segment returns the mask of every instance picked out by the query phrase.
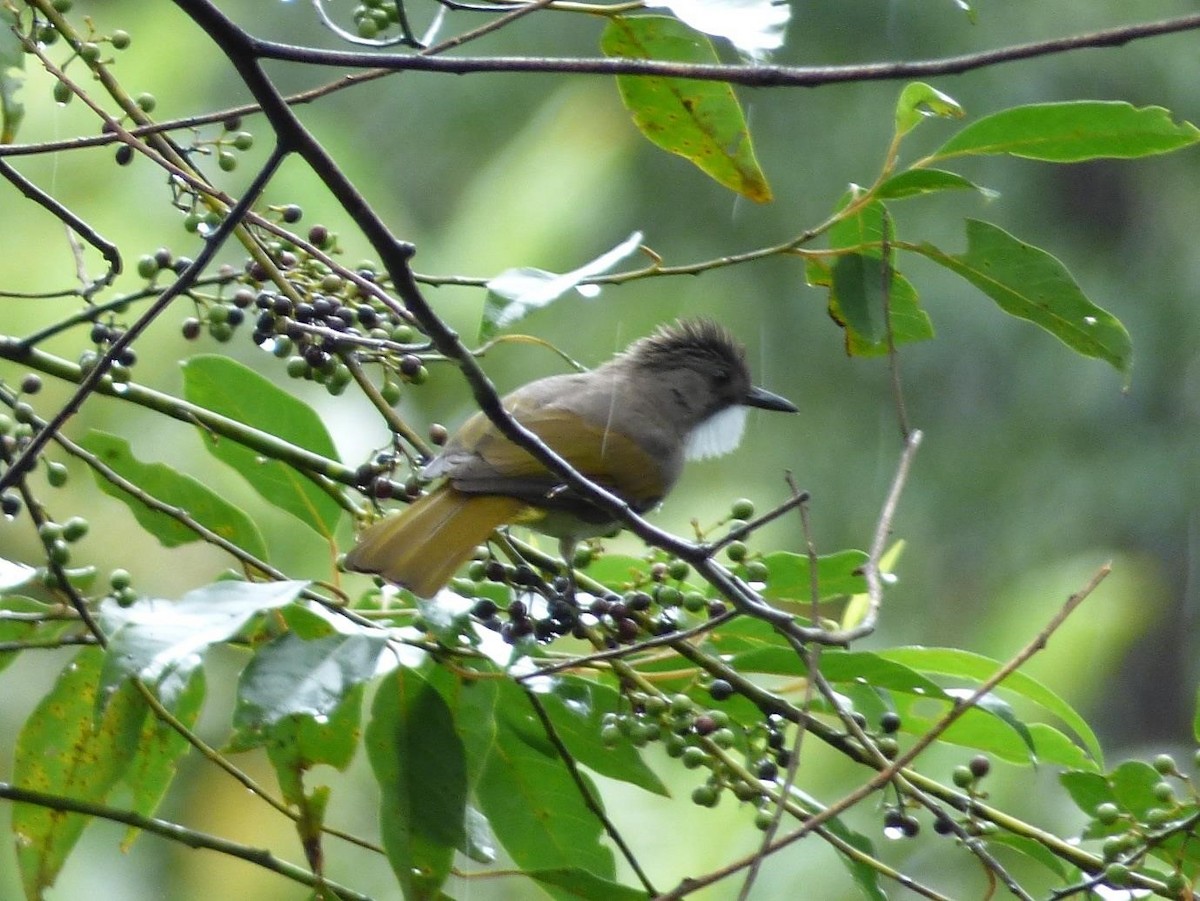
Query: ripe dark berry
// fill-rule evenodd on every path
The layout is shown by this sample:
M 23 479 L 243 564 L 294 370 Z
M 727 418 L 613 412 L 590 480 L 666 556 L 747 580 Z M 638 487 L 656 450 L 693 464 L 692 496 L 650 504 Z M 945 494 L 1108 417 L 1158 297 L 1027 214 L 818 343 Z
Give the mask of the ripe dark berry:
M 716 679 L 709 685 L 709 692 L 712 698 L 717 701 L 722 701 L 727 699 L 734 694 L 734 688 L 726 679 Z
M 400 364 L 400 370 L 403 375 L 410 378 L 416 376 L 422 367 L 421 359 L 417 356 L 412 354 L 406 354 L 401 357 Z
M 303 213 L 301 207 L 295 204 L 290 204 L 283 208 L 281 216 L 283 222 L 290 224 L 297 222 L 302 218 Z
M 899 715 L 892 711 L 888 711 L 881 716 L 880 721 L 880 730 L 886 734 L 892 734 L 899 730 L 901 723 L 901 719 Z
M 120 166 L 126 166 L 132 161 L 134 151 L 128 144 L 122 144 L 116 148 L 114 156 L 116 164 Z
M 182 324 L 181 331 L 184 338 L 188 340 L 194 340 L 199 337 L 201 330 L 201 323 L 197 318 L 189 317 Z
M 972 775 L 977 779 L 985 777 L 990 771 L 990 760 L 987 756 L 980 754 L 972 758 L 969 762 L 968 767 Z

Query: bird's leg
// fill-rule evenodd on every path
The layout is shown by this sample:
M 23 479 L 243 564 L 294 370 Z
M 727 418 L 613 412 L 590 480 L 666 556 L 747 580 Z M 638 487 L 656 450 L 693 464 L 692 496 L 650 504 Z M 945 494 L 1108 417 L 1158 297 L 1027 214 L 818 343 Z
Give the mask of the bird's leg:
M 573 564 L 577 542 L 575 538 L 564 537 L 559 539 L 559 550 L 563 560 L 563 567 L 566 580 L 566 586 L 561 597 L 572 607 L 576 607 L 576 585 Z

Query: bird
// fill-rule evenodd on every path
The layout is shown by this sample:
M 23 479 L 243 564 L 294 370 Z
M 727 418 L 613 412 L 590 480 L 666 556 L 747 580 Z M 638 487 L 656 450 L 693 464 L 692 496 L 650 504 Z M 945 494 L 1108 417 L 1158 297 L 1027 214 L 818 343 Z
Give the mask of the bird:
M 741 441 L 748 407 L 798 413 L 795 404 L 752 383 L 744 347 L 726 327 L 709 318 L 692 318 L 662 326 L 591 371 L 548 376 L 531 382 L 501 398 L 502 405 L 513 417 L 584 476 L 622 499 L 639 515 L 657 506 L 677 482 L 686 460 L 716 456 L 733 450 Z M 558 538 L 568 566 L 576 541 L 619 532 L 620 522 L 570 488 L 521 447 L 510 440 L 480 411 L 469 417 L 421 472 L 422 479 L 442 481 L 399 513 L 367 526 L 345 558 L 346 570 L 375 574 L 424 598 L 436 595 L 497 527 L 511 523 Z

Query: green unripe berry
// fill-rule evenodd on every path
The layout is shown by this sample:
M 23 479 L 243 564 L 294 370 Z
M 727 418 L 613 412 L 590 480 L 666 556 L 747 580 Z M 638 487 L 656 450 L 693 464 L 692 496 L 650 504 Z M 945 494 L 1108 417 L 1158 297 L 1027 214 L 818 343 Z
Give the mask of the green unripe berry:
M 689 769 L 695 769 L 705 764 L 708 759 L 707 753 L 701 748 L 694 746 L 688 746 L 683 752 L 681 759 L 684 766 Z
M 85 42 L 80 45 L 78 52 L 80 57 L 87 62 L 93 63 L 99 59 L 100 53 L 100 49 L 98 45 L 92 42 Z
M 1190 886 L 1190 882 L 1187 877 L 1177 871 L 1168 875 L 1164 881 L 1166 887 L 1170 896 L 1175 897 L 1183 897 L 1185 892 Z
M 1104 881 L 1111 886 L 1118 887 L 1128 885 L 1131 874 L 1129 867 L 1120 863 L 1110 863 L 1104 870 Z
M 739 541 L 734 541 L 729 544 L 726 549 L 726 554 L 729 560 L 735 563 L 741 562 L 745 560 L 748 553 L 748 549 L 746 543 Z
M 73 92 L 68 84 L 59 80 L 53 86 L 52 91 L 53 99 L 58 103 L 64 105 L 71 101 L 73 96 Z
M 755 815 L 754 822 L 755 828 L 761 831 L 766 831 L 771 827 L 774 821 L 774 811 L 764 807 L 758 810 Z
M 381 394 L 386 403 L 392 406 L 399 402 L 401 395 L 401 390 L 399 384 L 389 379 L 385 381 L 381 388 Z
M 746 578 L 752 582 L 766 582 L 769 577 L 769 570 L 766 564 L 760 560 L 754 560 L 746 564 Z
M 40 539 L 47 548 L 55 541 L 61 538 L 63 533 L 63 527 L 57 523 L 52 521 L 48 521 L 41 524 L 38 529 L 38 534 Z
M 1123 854 L 1131 847 L 1131 837 L 1126 834 L 1108 837 L 1102 845 L 1102 855 L 1106 861 L 1111 861 Z
M 155 258 L 150 255 L 144 255 L 139 260 L 137 266 L 138 275 L 142 278 L 146 279 L 150 279 L 157 275 L 159 271 L 159 267 Z
M 415 337 L 415 332 L 411 326 L 405 324 L 394 327 L 391 332 L 391 341 L 401 344 L 407 344 L 412 342 Z
M 692 613 L 697 613 L 705 609 L 706 601 L 704 597 L 700 592 L 693 591 L 687 593 L 683 596 L 682 603 L 685 610 Z
M 691 796 L 694 803 L 700 806 L 712 808 L 716 806 L 719 800 L 719 792 L 714 786 L 706 784 L 698 787 L 694 789 Z
M 68 472 L 67 468 L 64 464 L 52 461 L 47 463 L 47 480 L 49 485 L 56 488 L 65 485 L 68 480 Z
M 723 749 L 729 749 L 735 744 L 736 738 L 735 734 L 732 729 L 726 728 L 719 728 L 711 736 L 711 740 L 719 747 Z
M 49 561 L 53 564 L 60 566 L 64 566 L 69 562 L 71 554 L 69 545 L 64 539 L 58 538 L 51 542 L 47 550 L 47 554 Z
M 63 538 L 68 542 L 72 543 L 76 542 L 85 536 L 89 529 L 89 524 L 87 520 L 80 516 L 70 517 L 63 526 Z
M 238 162 L 238 158 L 236 154 L 230 151 L 223 150 L 218 152 L 218 163 L 219 167 L 222 171 L 229 172 L 233 171 L 237 168 Z
M 1155 797 L 1159 802 L 1164 803 L 1174 804 L 1176 800 L 1173 786 L 1169 782 L 1161 781 L 1154 785 L 1153 789 L 1153 793 Z
M 209 324 L 209 334 L 215 340 L 222 343 L 228 342 L 233 337 L 234 329 L 228 322 L 215 322 Z
M 672 560 L 668 568 L 668 573 L 671 579 L 678 581 L 686 579 L 690 571 L 689 565 L 685 561 L 679 560 Z
M 730 510 L 730 514 L 732 518 L 740 520 L 749 520 L 754 514 L 755 507 L 753 502 L 746 498 L 742 498 L 735 501 L 732 505 Z
M 674 714 L 690 712 L 694 710 L 694 703 L 688 695 L 681 693 L 672 696 L 669 703 L 669 711 Z
M 970 787 L 974 784 L 975 778 L 968 767 L 960 765 L 954 768 L 952 775 L 952 780 L 957 787 L 965 789 Z
M 131 37 L 128 32 L 118 29 L 113 32 L 110 38 L 113 48 L 119 50 L 127 49 L 131 42 Z
M 147 92 L 141 94 L 136 98 L 135 103 L 143 112 L 148 113 L 152 112 L 155 108 L 157 104 L 156 97 L 152 94 Z
M 1172 756 L 1168 754 L 1159 754 L 1154 758 L 1153 765 L 1156 771 L 1162 775 L 1170 775 L 1177 772 L 1176 764 Z
M 115 591 L 120 591 L 129 588 L 132 582 L 132 576 L 126 569 L 114 569 L 110 575 L 110 586 Z
M 1120 817 L 1120 810 L 1117 805 L 1110 802 L 1106 802 L 1097 806 L 1095 813 L 1095 818 L 1101 823 L 1105 825 L 1113 825 Z
M 600 733 L 600 739 L 605 748 L 613 748 L 619 743 L 622 737 L 621 731 L 618 726 L 614 724 L 610 724 L 602 727 Z

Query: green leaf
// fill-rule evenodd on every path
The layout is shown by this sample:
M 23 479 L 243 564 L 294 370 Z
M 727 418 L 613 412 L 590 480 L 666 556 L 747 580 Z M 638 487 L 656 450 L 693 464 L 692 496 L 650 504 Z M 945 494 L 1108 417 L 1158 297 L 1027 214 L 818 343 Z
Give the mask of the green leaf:
M 1115 795 L 1105 775 L 1088 771 L 1067 771 L 1059 775 L 1059 780 L 1078 808 L 1089 817 L 1094 817 L 1097 809 L 1103 803 L 1115 803 Z
M 886 207 L 878 201 L 871 201 L 842 217 L 829 229 L 828 238 L 831 249 L 853 251 L 847 254 L 839 254 L 831 267 L 827 259 L 817 256 L 809 257 L 806 264 L 806 278 L 809 285 L 830 289 L 828 311 L 832 319 L 846 331 L 846 353 L 855 356 L 874 356 L 886 354 L 889 350 L 886 338 L 882 282 L 882 248 Z M 929 317 L 920 307 L 916 290 L 893 265 L 887 291 L 894 342 L 898 345 L 932 338 L 934 333 Z M 840 199 L 838 209 L 844 211 L 857 201 L 857 196 L 849 192 Z M 889 236 L 894 240 L 895 234 L 893 229 Z
M 956 173 L 935 169 L 920 168 L 907 170 L 889 178 L 879 186 L 875 195 L 879 200 L 898 199 L 953 190 L 971 190 L 978 191 L 991 200 L 997 193 L 976 184 Z
M 912 646 L 888 649 L 877 652 L 880 656 L 909 666 L 916 670 L 981 682 L 991 677 L 1001 665 L 998 661 L 972 652 L 951 648 L 929 648 Z M 1057 717 L 1076 734 L 1093 760 L 1102 765 L 1103 755 L 1099 742 L 1085 719 L 1060 697 L 1024 672 L 1017 671 L 1008 675 L 996 691 L 1002 693 L 1012 693 L 1036 704 L 1052 715 Z
M 1009 704 L 992 693 L 986 693 L 974 701 L 974 708 L 988 713 L 1004 722 L 1021 738 L 1029 752 L 1029 760 L 1035 764 L 1038 759 L 1038 750 L 1028 726 L 1017 716 Z M 974 694 L 970 689 L 945 689 L 947 694 L 964 703 Z
M 476 796 L 498 839 L 522 871 L 579 867 L 605 880 L 615 879 L 613 855 L 604 843 L 601 823 L 580 797 L 579 789 L 544 733 L 520 687 L 507 680 L 499 683 L 495 737 L 476 787 Z M 573 897 L 568 891 L 554 889 L 550 894 L 565 901 Z M 594 797 L 599 797 L 588 783 Z
M 1069 880 L 1069 870 L 1066 863 L 1041 843 L 1031 838 L 1002 830 L 988 836 L 988 847 L 1004 846 L 1029 858 L 1048 870 L 1059 879 L 1065 882 Z
M 967 220 L 968 249 L 964 254 L 950 255 L 925 242 L 915 249 L 966 279 L 994 300 L 1005 312 L 1038 325 L 1082 355 L 1104 360 L 1128 377 L 1132 363 L 1131 339 L 1124 327 L 1116 318 L 1087 299 L 1062 263 L 1046 252 L 1021 241 L 994 225 L 977 220 Z
M 998 112 L 970 124 L 948 141 L 926 161 L 933 162 L 964 155 L 1004 154 L 1052 162 L 1073 162 L 1101 158 L 1134 158 L 1170 152 L 1196 143 L 1200 138 L 1200 130 L 1187 121 L 1176 125 L 1169 111 L 1160 107 L 1136 108 L 1126 102 L 1076 101 L 1022 106 Z
M 323 764 L 344 770 L 353 759 L 361 732 L 361 707 L 365 686 L 360 683 L 347 689 L 340 703 L 327 716 L 317 717 L 306 714 L 293 714 L 278 719 L 256 736 L 258 744 L 265 745 L 286 801 L 302 809 L 310 808 L 316 798 L 316 791 L 311 796 L 304 791 L 303 777 L 314 765 Z M 234 750 L 244 750 L 245 745 Z
M 639 901 L 650 897 L 645 891 L 602 878 L 582 869 L 571 867 L 539 869 L 526 871 L 526 875 L 545 886 L 568 892 L 567 897 L 584 901 Z
M 93 429 L 80 442 L 81 446 L 122 477 L 135 484 L 148 495 L 170 506 L 180 509 L 200 524 L 261 560 L 267 560 L 267 549 L 259 529 L 247 515 L 200 482 L 161 463 L 148 464 L 138 461 L 132 454 L 129 443 L 123 438 Z M 140 524 L 167 548 L 201 540 L 201 536 L 174 518 L 148 506 L 137 497 L 115 485 L 99 473 L 94 473 L 97 484 L 102 491 L 126 504 Z
M 24 84 L 24 70 L 25 52 L 14 30 L 20 26 L 15 9 L 8 6 L 0 6 L 0 145 L 14 142 L 24 115 L 24 106 L 15 96 Z
M 288 748 L 288 765 L 304 768 L 323 763 L 343 769 L 349 762 L 357 743 L 358 711 L 364 684 L 375 675 L 380 655 L 388 643 L 385 630 L 363 631 L 346 634 L 338 632 L 322 637 L 305 639 L 290 630 L 260 647 L 242 672 L 238 688 L 238 699 L 233 721 L 238 733 L 232 742 L 239 751 L 262 744 Z M 280 728 L 287 730 L 287 742 L 278 733 Z
M 895 129 L 897 137 L 905 135 L 927 117 L 961 118 L 964 114 L 962 107 L 951 97 L 925 83 L 915 82 L 905 86 L 898 100 L 895 113 Z
M 464 821 L 467 796 L 466 756 L 452 717 L 441 695 L 416 671 L 400 667 L 379 685 L 365 739 L 369 759 L 380 789 L 380 821 L 384 848 L 406 899 L 432 898 L 447 878 L 455 847 L 465 844 Z
M 598 740 L 604 714 L 619 710 L 620 695 L 615 689 L 588 680 L 568 677 L 556 681 L 554 692 L 537 695 L 559 736 L 577 762 L 606 777 L 629 783 L 661 796 L 669 796 L 668 788 L 645 762 L 635 747 L 630 742 L 622 742 L 613 748 L 605 748 Z M 568 699 L 563 692 L 571 693 Z
M 200 355 L 189 358 L 183 365 L 185 399 L 211 411 L 333 460 L 338 459 L 335 446 L 319 415 L 310 407 L 242 364 L 219 355 Z M 331 539 L 342 512 L 336 501 L 301 472 L 283 461 L 263 458 L 256 452 L 227 438 L 216 438 L 202 431 L 206 447 L 219 459 L 236 470 L 269 503 L 291 514 L 327 539 Z
M 156 716 L 147 716 L 142 725 L 141 733 L 137 740 L 137 753 L 122 781 L 130 788 L 132 798 L 131 809 L 145 816 L 153 816 L 175 776 L 177 762 L 192 746 L 176 729 Z M 196 722 L 206 696 L 206 681 L 202 669 L 191 673 L 180 693 L 175 697 L 171 712 L 179 722 L 191 729 Z M 139 832 L 130 827 L 122 844 L 122 849 L 127 851 Z
M 754 153 L 744 115 L 730 84 L 662 77 L 618 76 L 617 81 L 622 98 L 642 133 L 659 147 L 686 158 L 722 185 L 757 202 L 771 201 L 772 195 Z M 716 64 L 719 60 L 709 40 L 675 19 L 655 16 L 621 17 L 612 17 L 601 38 L 601 48 L 608 57 Z
M 103 603 L 100 609 L 101 625 L 110 638 L 101 680 L 101 709 L 113 692 L 127 680 L 135 677 L 155 688 L 165 704 L 171 706 L 192 672 L 200 663 L 200 654 L 213 644 L 230 640 L 262 611 L 281 607 L 294 601 L 308 583 L 302 581 L 258 582 L 222 581 L 189 592 L 177 601 L 143 598 L 129 607 L 121 607 L 111 600 Z
M 98 680 L 105 654 L 98 648 L 86 648 L 63 669 L 50 691 L 43 697 L 18 734 L 14 756 L 13 781 L 17 786 L 88 802 L 103 802 L 125 772 L 138 749 L 138 740 L 148 707 L 132 685 L 127 685 L 112 696 L 101 719 L 93 716 Z M 52 886 L 89 819 L 82 815 L 19 803 L 12 807 L 12 827 L 18 864 L 27 899 L 41 899 L 45 888 Z
M 70 621 L 65 619 L 53 619 L 37 622 L 5 617 L 6 613 L 21 615 L 25 614 L 42 616 L 56 611 L 55 607 L 28 597 L 18 596 L 0 596 L 0 643 L 14 643 L 33 640 L 46 640 L 53 639 L 71 625 Z M 0 672 L 15 661 L 20 652 L 16 650 L 0 651 Z
M 643 233 L 634 232 L 623 242 L 595 259 L 576 269 L 561 275 L 534 268 L 518 268 L 507 270 L 488 282 L 479 335 L 481 341 L 489 340 L 500 330 L 511 326 L 534 310 L 547 306 L 573 289 L 587 297 L 599 295 L 599 286 L 580 284 L 586 280 L 607 272 L 641 246 Z
M 587 576 L 616 591 L 621 591 L 643 576 L 648 568 L 647 560 L 629 555 L 606 553 L 593 559 L 583 571 Z
M 762 559 L 768 568 L 769 576 L 762 595 L 767 599 L 780 600 L 811 601 L 810 561 L 808 555 L 782 551 L 765 554 Z M 866 583 L 860 571 L 868 558 L 864 552 L 856 550 L 845 550 L 817 557 L 818 596 L 820 600 L 861 593 L 866 590 Z

